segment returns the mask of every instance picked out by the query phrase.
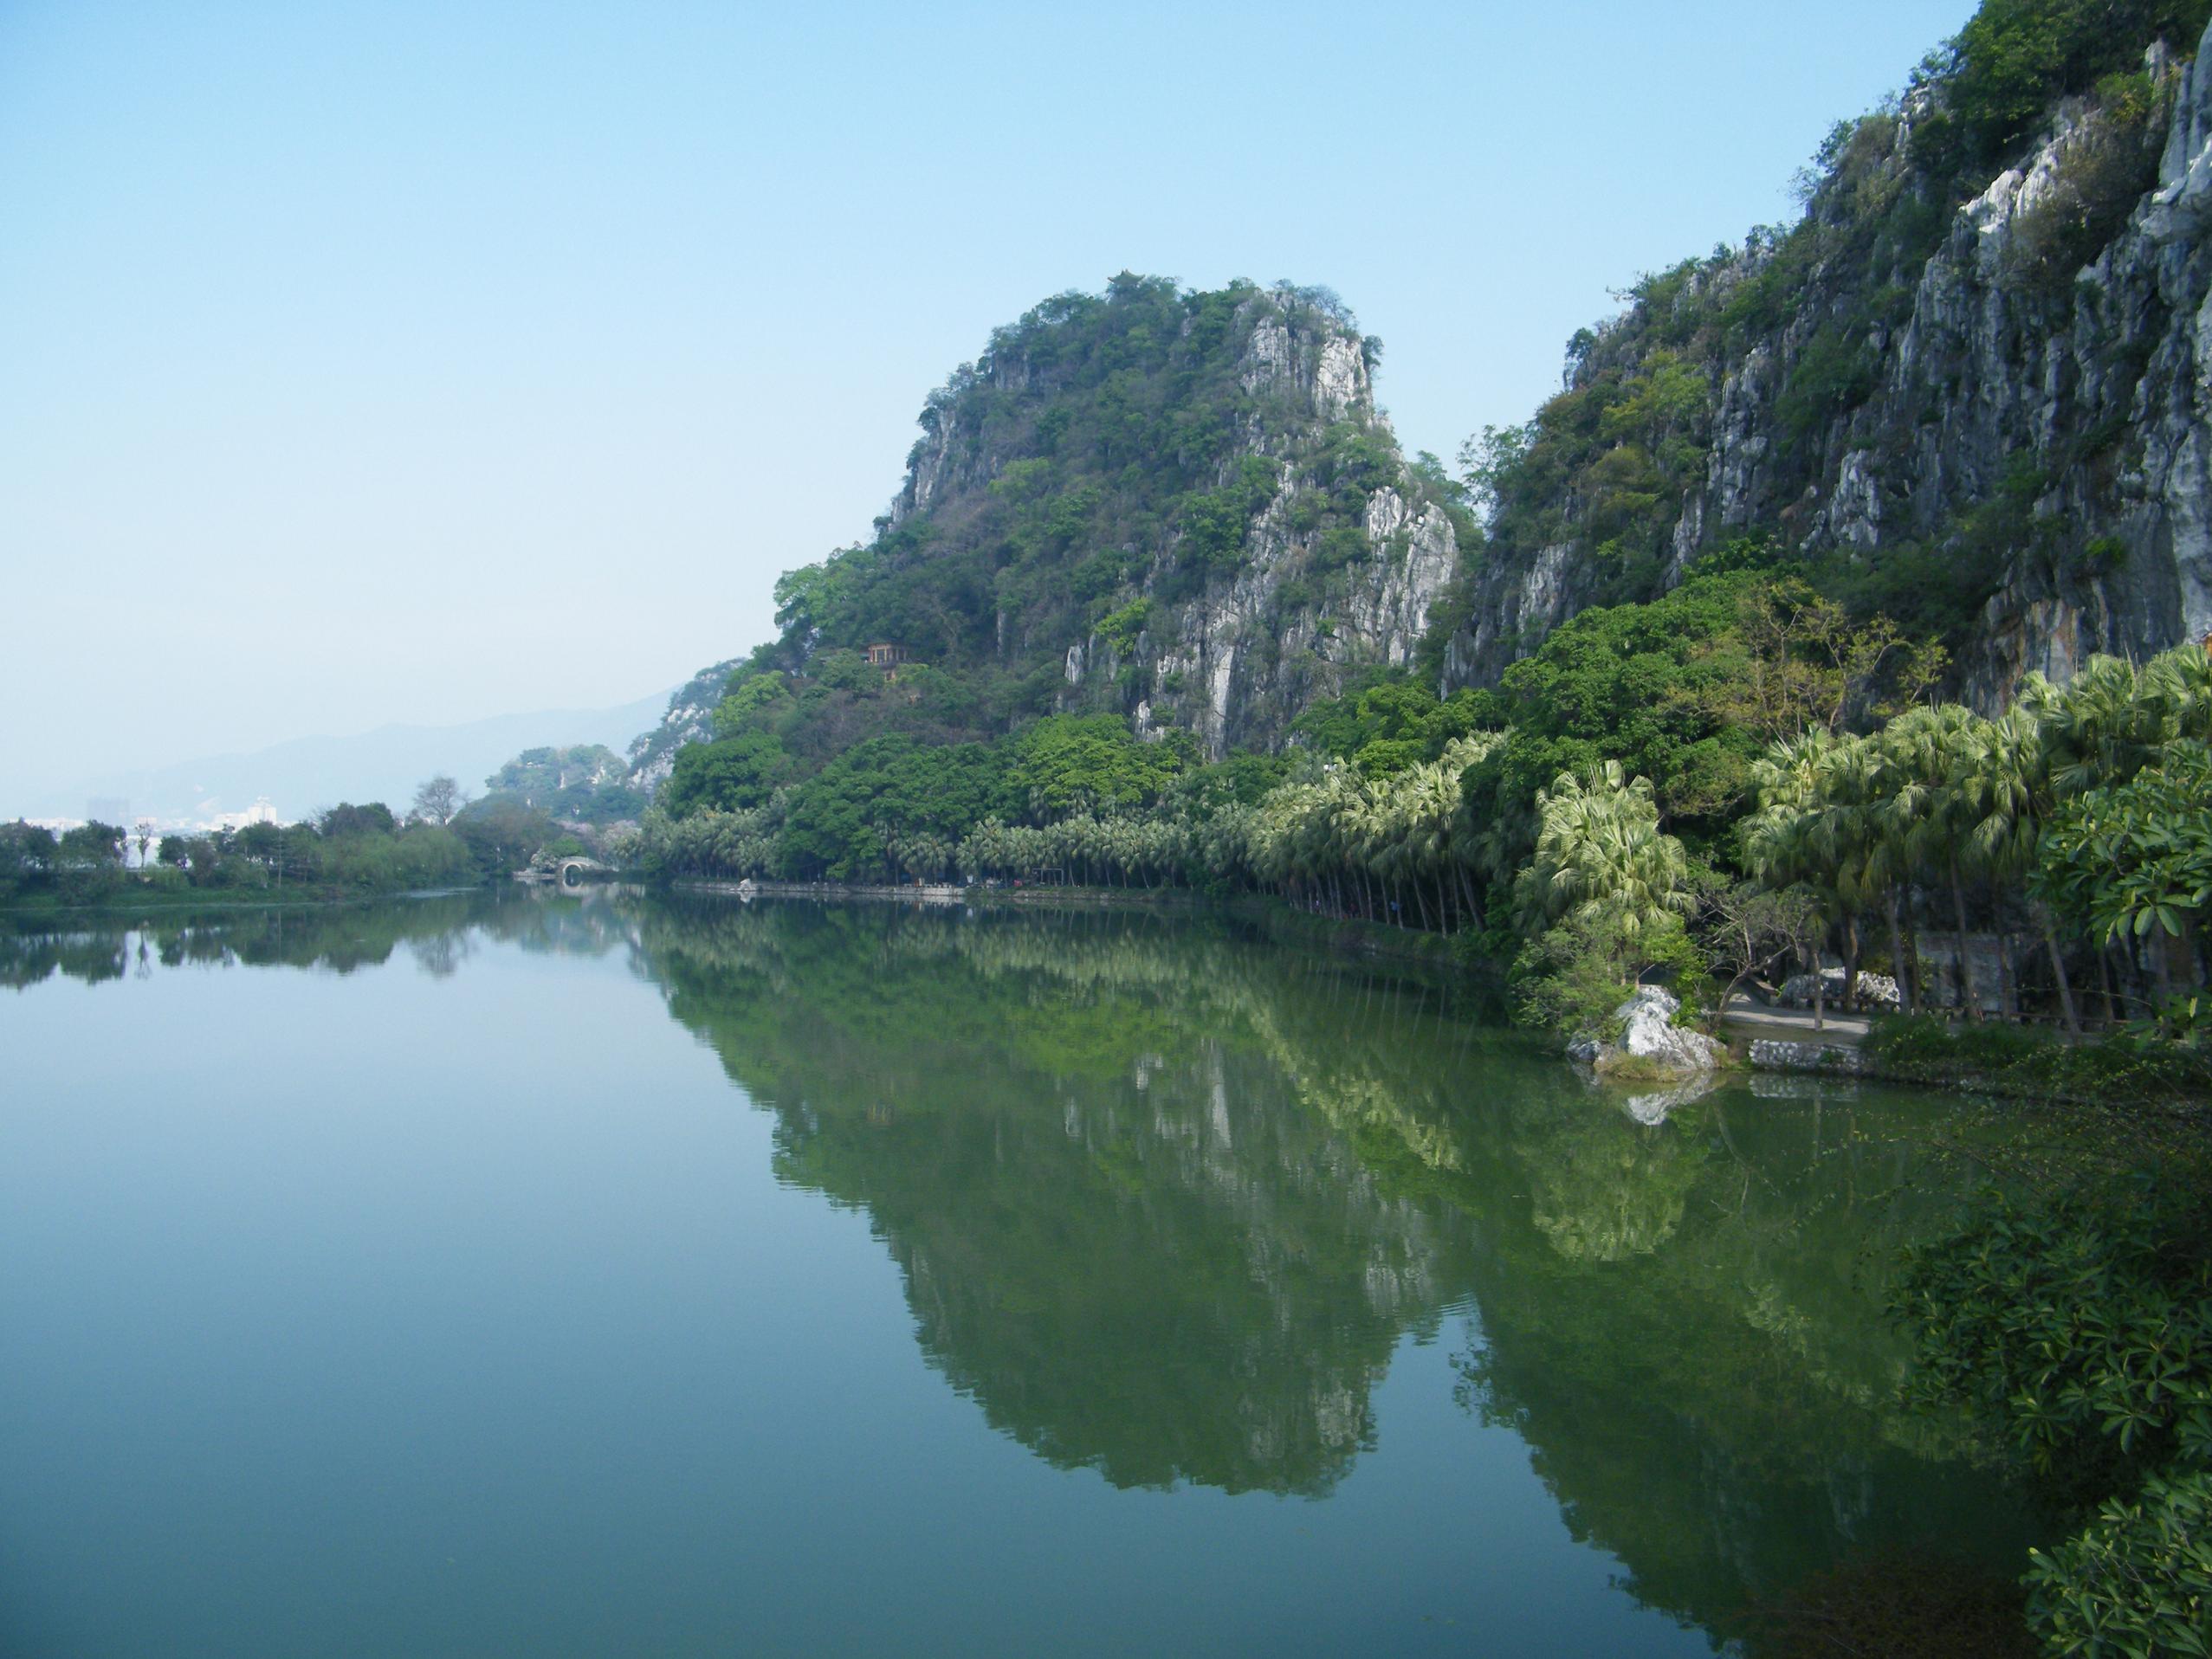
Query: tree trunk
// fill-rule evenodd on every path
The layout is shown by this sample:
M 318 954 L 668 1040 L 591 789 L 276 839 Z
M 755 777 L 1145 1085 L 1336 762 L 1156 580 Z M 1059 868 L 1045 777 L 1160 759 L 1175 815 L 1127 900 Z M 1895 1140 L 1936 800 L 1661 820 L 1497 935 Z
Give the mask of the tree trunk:
M 1955 912 L 1956 939 L 1958 955 L 1957 966 L 1966 1018 L 1976 1023 L 1981 1023 L 1982 1014 L 1971 966 L 1963 887 L 1955 857 L 1949 862 L 1948 868 Z
M 1911 987 L 1912 1010 L 1918 1014 L 1927 1002 L 1926 985 L 1922 972 L 1918 945 L 1918 920 L 1914 911 L 1913 894 L 1908 888 L 1902 907 L 1904 940 L 1909 970 L 1908 980 Z
M 1896 888 L 1892 886 L 1885 889 L 1885 904 L 1893 972 L 1898 984 L 1905 1011 L 1910 1014 L 1918 1012 L 1917 998 L 1913 986 L 1911 965 L 1905 956 L 1899 916 L 1899 903 Z
M 2013 933 L 2004 923 L 2004 895 L 1992 887 L 1989 891 L 1989 906 L 1997 922 L 1997 1001 L 2004 1010 L 2004 1019 L 2008 1024 L 2020 1019 L 2020 984 L 2013 976 Z
M 1857 912 L 1847 913 L 1844 926 L 1846 979 L 1844 984 L 1843 1006 L 1847 1014 L 1858 1012 L 1858 991 L 1859 963 L 1860 950 Z
M 1466 913 L 1470 920 L 1470 925 L 1479 933 L 1485 925 L 1464 865 L 1456 865 L 1455 868 L 1465 903 Z
M 2077 1038 L 2081 1035 L 2081 1029 L 2062 953 L 2054 932 L 2047 914 L 2042 930 L 2054 970 L 2066 1027 L 2069 1033 Z

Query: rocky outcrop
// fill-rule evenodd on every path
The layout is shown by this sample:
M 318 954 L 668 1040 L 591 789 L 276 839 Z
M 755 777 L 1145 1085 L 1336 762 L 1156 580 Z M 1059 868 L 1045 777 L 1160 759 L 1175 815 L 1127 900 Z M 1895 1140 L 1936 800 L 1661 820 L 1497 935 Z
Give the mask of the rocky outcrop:
M 686 743 L 708 739 L 712 734 L 711 718 L 732 673 L 741 665 L 734 658 L 705 668 L 674 693 L 660 723 L 632 741 L 628 749 L 629 778 L 632 786 L 650 792 L 665 780 L 673 768 L 676 751 Z
M 1316 475 L 1329 429 L 1344 426 L 1380 435 L 1394 457 L 1387 420 L 1374 407 L 1367 345 L 1339 314 L 1284 302 L 1279 292 L 1248 300 L 1239 383 L 1256 401 L 1242 439 L 1246 453 L 1279 459 L 1273 499 L 1252 520 L 1238 570 L 1167 607 L 1137 642 L 1129 661 L 1151 690 L 1142 704 L 1147 730 L 1180 724 L 1194 732 L 1212 757 L 1237 746 L 1276 747 L 1306 703 L 1334 690 L 1348 670 L 1371 666 L 1406 667 L 1427 630 L 1430 608 L 1456 573 L 1461 550 L 1452 517 L 1406 473 L 1365 494 L 1358 555 L 1327 569 L 1305 499 L 1324 487 Z M 1173 558 L 1170 548 L 1147 585 L 1159 588 Z
M 1862 1007 L 1896 1009 L 1901 1005 L 1901 990 L 1897 981 L 1889 976 L 1861 971 L 1855 979 L 1856 999 Z M 1803 1008 L 1814 1005 L 1815 984 L 1813 975 L 1808 972 L 1789 977 L 1779 988 L 1775 1000 L 1783 1007 Z M 1831 1009 L 1841 1008 L 1848 978 L 1844 968 L 1834 967 L 1823 970 L 1820 987 L 1823 1004 Z
M 1135 660 L 1149 667 L 1157 690 L 1146 712 L 1155 725 L 1163 715 L 1193 730 L 1214 758 L 1235 746 L 1273 747 L 1306 702 L 1335 688 L 1346 669 L 1374 665 L 1404 668 L 1426 633 L 1429 608 L 1453 575 L 1458 554 L 1453 524 L 1438 506 L 1413 504 L 1389 486 L 1370 496 L 1365 513 L 1370 554 L 1326 601 L 1315 604 L 1293 595 L 1310 571 L 1313 548 L 1289 526 L 1283 503 L 1295 499 L 1297 484 L 1292 480 L 1251 531 L 1249 560 L 1233 578 L 1174 609 L 1164 626 L 1147 631 Z
M 1395 440 L 1374 400 L 1369 345 L 1333 298 L 1281 287 L 1243 291 L 1231 328 L 1239 404 L 1235 438 L 1212 481 L 1226 488 L 1257 459 L 1272 467 L 1272 490 L 1248 520 L 1235 565 L 1193 585 L 1180 535 L 1170 524 L 1155 543 L 1134 542 L 1121 551 L 1139 570 L 1132 597 L 1149 602 L 1145 625 L 1133 635 L 1092 634 L 1051 646 L 1059 661 L 1058 709 L 1121 713 L 1149 737 L 1180 726 L 1216 757 L 1233 747 L 1278 747 L 1299 711 L 1360 668 L 1407 665 L 1427 630 L 1430 608 L 1458 571 L 1460 543 L 1451 513 L 1399 459 Z M 1010 398 L 1050 398 L 1059 369 L 1036 367 L 1012 345 L 1002 345 L 930 399 L 888 524 L 955 518 L 1010 468 L 1032 459 L 1030 432 L 1009 423 L 995 436 L 991 415 Z M 1344 485 L 1332 469 L 1336 446 L 1349 432 L 1389 456 L 1392 477 L 1360 482 L 1355 525 L 1317 522 L 1316 504 L 1325 500 L 1341 520 Z
M 1959 637 L 1957 687 L 1984 708 L 2002 703 L 2030 670 L 2063 681 L 2094 652 L 2142 657 L 2212 630 L 2212 71 L 2208 37 L 2185 67 L 2162 44 L 2144 58 L 2147 110 L 2077 98 L 2057 107 L 2040 141 L 1956 206 L 1913 158 L 1912 132 L 1935 112 L 1925 90 L 1895 114 L 1867 118 L 1810 210 L 1821 253 L 1773 323 L 1745 331 L 1729 305 L 1795 246 L 1765 237 L 1656 290 L 1578 357 L 1570 389 L 1691 355 L 1687 320 L 1704 319 L 1706 406 L 1680 433 L 1704 453 L 1672 496 L 1659 586 L 1677 583 L 1698 556 L 1750 531 L 1772 533 L 1788 553 L 1840 557 L 1859 568 L 1911 554 L 1952 576 L 1980 561 L 1979 611 Z M 1562 533 L 1493 544 L 1471 615 L 1446 655 L 1446 685 L 1491 684 L 1546 633 L 1588 604 L 1646 596 L 1607 585 L 1621 562 L 1588 500 L 1569 494 L 1555 503 Z M 1932 235 L 1898 229 L 1933 217 Z
M 1620 1035 L 1613 1040 L 1592 1035 L 1579 1037 L 1568 1047 L 1568 1056 L 1591 1065 L 1599 1076 L 1634 1070 L 1691 1076 L 1712 1072 L 1721 1062 L 1726 1051 L 1711 1037 L 1673 1023 L 1680 1007 L 1679 998 L 1660 986 L 1641 986 L 1615 1010 L 1613 1020 Z

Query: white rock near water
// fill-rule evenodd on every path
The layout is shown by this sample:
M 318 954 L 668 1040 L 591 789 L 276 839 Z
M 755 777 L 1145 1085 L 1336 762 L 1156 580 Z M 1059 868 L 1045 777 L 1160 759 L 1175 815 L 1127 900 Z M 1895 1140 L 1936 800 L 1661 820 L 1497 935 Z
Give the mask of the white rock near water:
M 1631 1058 L 1662 1069 L 1689 1075 L 1711 1072 L 1717 1067 L 1723 1053 L 1721 1045 L 1704 1035 L 1672 1023 L 1681 1004 L 1673 994 L 1659 986 L 1640 987 L 1615 1010 L 1614 1018 L 1623 1028 L 1618 1043 L 1584 1036 L 1568 1045 L 1568 1055 L 1591 1064 L 1601 1074 Z

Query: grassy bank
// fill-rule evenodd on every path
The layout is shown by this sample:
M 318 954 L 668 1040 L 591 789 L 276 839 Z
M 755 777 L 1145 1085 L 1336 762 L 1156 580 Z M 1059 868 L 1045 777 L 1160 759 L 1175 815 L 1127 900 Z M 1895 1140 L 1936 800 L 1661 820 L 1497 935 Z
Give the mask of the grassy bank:
M 1967 1090 L 2034 1101 L 2102 1107 L 2121 1106 L 2201 1107 L 2212 1100 L 2212 1057 L 2197 1048 L 2148 1036 L 2124 1035 L 2070 1042 L 2047 1030 L 2002 1024 L 1950 1024 L 1934 1017 L 1878 1018 L 1860 1048 L 1867 1075 L 1928 1087 Z

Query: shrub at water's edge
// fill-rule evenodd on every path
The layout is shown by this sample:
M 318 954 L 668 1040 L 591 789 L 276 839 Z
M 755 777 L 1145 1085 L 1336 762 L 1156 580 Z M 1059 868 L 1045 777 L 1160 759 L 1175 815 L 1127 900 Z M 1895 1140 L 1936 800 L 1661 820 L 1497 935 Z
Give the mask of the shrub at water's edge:
M 1926 1406 L 1968 1405 L 1989 1423 L 1993 1442 L 2034 1469 L 2074 1511 L 2073 1534 L 2054 1547 L 2033 1552 L 2027 1577 L 2031 1621 L 2052 1653 L 2203 1654 L 2212 1649 L 2212 1249 L 2202 1149 L 2145 1173 L 2079 1178 L 2060 1190 L 2016 1184 L 1970 1208 L 1950 1235 L 1911 1248 L 1893 1307 L 1917 1346 L 1908 1397 Z

